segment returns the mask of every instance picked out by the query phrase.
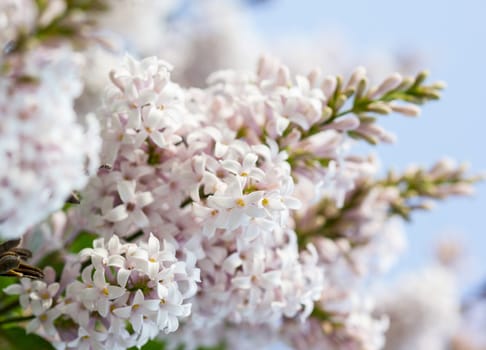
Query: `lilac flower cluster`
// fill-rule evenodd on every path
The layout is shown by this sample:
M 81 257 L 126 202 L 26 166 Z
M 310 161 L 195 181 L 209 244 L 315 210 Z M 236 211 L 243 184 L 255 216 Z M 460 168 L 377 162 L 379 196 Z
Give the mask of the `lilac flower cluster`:
M 200 328 L 211 326 L 216 328 L 225 323 L 251 326 L 265 324 L 277 330 L 287 318 L 305 320 L 311 313 L 316 302 L 331 310 L 340 310 L 347 337 L 375 349 L 382 346 L 386 321 L 371 318 L 372 308 L 368 306 L 358 313 L 356 303 L 366 303 L 354 293 L 359 273 L 366 274 L 375 264 L 388 264 L 400 249 L 402 240 L 388 222 L 389 199 L 396 197 L 391 189 L 371 191 L 361 208 L 347 214 L 355 219 L 357 232 L 342 230 L 340 240 L 327 240 L 301 245 L 294 229 L 303 230 L 306 226 L 305 219 L 294 220 L 298 213 L 312 212 L 310 198 L 327 198 L 339 208 L 345 203 L 347 195 L 359 182 L 377 172 L 373 158 L 347 157 L 351 142 L 346 132 L 353 130 L 366 133 L 357 117 L 346 116 L 332 120 L 333 112 L 328 105 L 340 86 L 337 77 L 323 77 L 316 71 L 307 77 L 292 77 L 287 68 L 272 59 L 262 58 L 255 73 L 224 71 L 213 74 L 206 89 L 183 89 L 170 80 L 171 65 L 154 57 L 139 61 L 127 57 L 123 68 L 110 73 L 112 86 L 104 100 L 102 130 L 104 143 L 101 155 L 104 166 L 85 189 L 80 210 L 86 229 L 104 234 L 108 238 L 114 234 L 127 237 L 138 234 L 152 234 L 173 244 L 177 250 L 192 251 L 196 257 L 202 281 L 188 325 L 195 332 Z M 378 87 L 371 93 L 381 96 L 401 84 L 402 78 L 395 75 Z M 352 91 L 364 77 L 364 70 L 358 69 L 345 88 Z M 377 127 L 369 129 L 369 137 L 378 137 Z M 364 247 L 357 249 L 349 245 L 361 240 Z M 378 233 L 383 230 L 392 232 L 385 235 Z M 318 216 L 310 214 L 312 222 Z
M 6 78 L 0 80 L 0 111 L 2 115 L 2 125 L 0 129 L 0 161 L 2 165 L 0 172 L 0 237 L 7 238 L 19 237 L 29 228 L 43 219 L 52 212 L 61 208 L 72 190 L 81 189 L 86 185 L 89 175 L 93 173 L 97 166 L 100 146 L 98 121 L 92 116 L 87 116 L 85 123 L 79 122 L 73 107 L 74 99 L 80 94 L 82 87 L 79 75 L 79 58 L 68 49 L 63 47 L 55 49 L 40 48 L 23 57 L 17 57 L 4 63 L 13 66 Z
M 223 70 L 211 73 L 204 88 L 181 87 L 173 79 L 198 87 L 215 65 L 244 66 L 252 54 L 239 39 L 243 22 L 234 5 L 207 0 L 195 7 L 196 16 L 212 17 L 201 26 L 159 38 L 167 23 L 160 20 L 178 8 L 178 1 L 138 0 L 41 1 L 5 0 L 0 5 L 0 116 L 0 210 L 0 238 L 22 237 L 22 248 L 2 243 L 0 275 L 21 277 L 27 260 L 44 268 L 44 281 L 22 278 L 6 287 L 2 293 L 18 296 L 18 305 L 0 303 L 0 326 L 20 320 L 28 333 L 41 335 L 59 349 L 124 349 L 142 346 L 153 339 L 172 349 L 224 345 L 231 349 L 262 348 L 278 339 L 299 350 L 322 349 L 376 350 L 386 348 L 430 348 L 444 346 L 453 331 L 457 306 L 451 277 L 438 271 L 423 274 L 432 285 L 451 292 L 429 304 L 421 278 L 409 278 L 394 293 L 375 296 L 369 288 L 372 277 L 390 268 L 406 245 L 400 219 L 408 219 L 414 210 L 430 208 L 429 200 L 471 193 L 471 184 L 479 179 L 465 175 L 466 168 L 443 160 L 428 170 L 412 166 L 402 174 L 390 172 L 380 180 L 377 159 L 354 152 L 355 142 L 392 143 L 396 137 L 378 125 L 376 117 L 393 113 L 415 117 L 421 112 L 417 105 L 439 98 L 443 83 L 425 84 L 426 72 L 410 78 L 394 72 L 374 86 L 363 67 L 358 67 L 347 80 L 315 69 L 306 75 L 296 74 L 275 59 L 263 56 L 254 71 Z M 138 61 L 127 54 L 122 65 L 109 48 L 145 55 L 163 49 L 164 57 L 175 58 L 176 68 L 155 56 Z M 425 313 L 411 328 L 406 322 L 409 309 Z M 434 313 L 444 316 L 442 322 L 431 328 Z M 210 54 L 203 55 L 207 41 L 215 41 Z M 396 300 L 404 301 L 413 306 L 402 311 Z M 134 18 L 131 26 L 126 25 L 128 15 Z
M 93 248 L 87 248 L 80 252 L 81 261 L 87 259 L 82 265 L 78 263 L 67 265 L 61 279 L 61 283 L 36 281 L 22 279 L 20 284 L 12 284 L 4 291 L 9 294 L 18 294 L 23 308 L 27 310 L 31 309 L 35 317 L 26 328 L 29 332 L 37 332 L 47 338 L 59 349 L 99 349 L 103 348 L 124 349 L 134 346 L 141 346 L 161 332 L 168 333 L 174 332 L 179 327 L 179 320 L 188 316 L 191 311 L 191 304 L 186 301 L 195 295 L 200 278 L 195 258 L 190 251 L 176 257 L 176 251 L 174 246 L 165 241 L 161 242 L 151 234 L 147 242 L 131 243 L 122 243 L 116 235 L 107 240 L 101 238 L 93 241 Z M 48 281 L 52 273 L 46 273 Z
M 300 201 L 292 196 L 294 184 L 285 152 L 280 152 L 275 141 L 268 139 L 268 144 L 255 140 L 250 142 L 236 138 L 233 121 L 223 119 L 215 123 L 223 97 L 203 91 L 184 91 L 169 80 L 170 68 L 167 63 L 152 58 L 137 62 L 128 57 L 126 69 L 111 74 L 115 89 L 109 93 L 105 115 L 103 159 L 111 166 L 111 170 L 102 170 L 86 189 L 82 209 L 87 212 L 89 228 L 97 232 L 126 236 L 142 230 L 172 242 L 179 249 L 187 248 L 195 253 L 202 271 L 203 286 L 195 301 L 194 321 L 202 325 L 224 321 L 278 324 L 282 317 L 308 316 L 322 289 L 321 270 L 316 266 L 317 258 L 314 248 L 299 254 L 295 233 L 291 227 L 290 210 L 300 207 Z M 205 110 L 206 104 L 214 105 L 213 112 Z

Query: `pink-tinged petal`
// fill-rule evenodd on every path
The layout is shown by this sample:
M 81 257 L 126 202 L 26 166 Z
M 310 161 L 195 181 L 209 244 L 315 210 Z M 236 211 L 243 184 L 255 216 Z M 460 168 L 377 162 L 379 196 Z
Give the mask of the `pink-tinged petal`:
M 164 122 L 163 117 L 164 119 L 164 115 L 162 111 L 156 108 L 151 108 L 145 120 L 145 125 L 153 129 L 157 129 L 161 127 L 162 126 Z
M 255 218 L 259 218 L 264 217 L 267 215 L 265 210 L 264 209 L 251 205 L 253 206 L 248 206 L 245 212 L 245 213 L 251 217 Z
M 257 203 L 263 198 L 264 194 L 264 192 L 262 191 L 254 191 L 247 195 L 244 198 L 247 203 Z
M 154 236 L 151 232 L 149 237 L 148 244 L 148 251 L 150 256 L 152 256 L 156 254 L 160 251 L 160 243 L 159 239 Z
M 130 276 L 131 271 L 126 269 L 120 269 L 117 274 L 117 282 L 121 287 L 125 288 L 127 283 L 128 279 Z
M 266 203 L 263 202 L 263 199 L 262 201 L 262 205 L 264 205 L 267 209 L 274 210 L 282 210 L 286 209 L 286 207 L 283 202 L 281 198 L 282 197 L 273 197 L 269 198 L 263 198 L 266 199 Z
M 113 266 L 121 268 L 125 266 L 125 259 L 120 255 L 113 255 L 108 257 L 108 266 Z
M 249 176 L 252 178 L 257 180 L 258 181 L 262 181 L 265 177 L 265 173 L 263 170 L 256 168 L 255 168 L 251 170 Z
M 143 304 L 144 308 L 151 311 L 156 311 L 159 309 L 160 305 L 160 300 L 151 299 L 149 300 L 145 300 Z
M 32 313 L 37 316 L 41 315 L 45 310 L 41 301 L 37 300 L 32 300 L 31 305 Z
M 137 226 L 139 228 L 147 227 L 149 225 L 149 221 L 147 217 L 143 212 L 142 210 L 136 210 L 132 212 L 133 221 Z
M 175 304 L 168 304 L 166 305 L 165 305 L 164 309 L 169 312 L 170 315 L 179 317 L 183 317 L 186 310 L 181 306 L 183 305 Z
M 107 220 L 112 222 L 116 222 L 121 221 L 127 218 L 128 214 L 125 206 L 123 205 L 119 205 L 106 213 L 103 217 Z
M 172 332 L 176 331 L 179 325 L 179 322 L 177 318 L 175 317 L 169 317 L 168 320 L 167 327 L 166 331 L 168 332 Z
M 104 289 L 107 284 L 106 280 L 105 279 L 105 275 L 104 270 L 96 270 L 94 273 L 93 277 L 93 281 L 95 286 L 100 289 Z
M 182 295 L 185 299 L 189 298 L 193 296 L 197 293 L 198 289 L 198 287 L 196 283 L 192 283 L 188 282 L 184 284 L 186 289 L 185 289 L 183 294 Z M 197 281 L 199 282 L 200 280 L 198 277 Z
M 216 142 L 214 149 L 214 153 L 216 157 L 220 158 L 222 157 L 228 152 L 229 146 L 219 142 Z
M 147 137 L 147 132 L 146 134 L 145 129 L 141 129 L 133 138 L 132 147 L 137 148 L 141 147 L 141 146 L 145 141 Z M 130 155 L 128 155 L 126 156 L 130 157 Z
M 225 160 L 221 161 L 221 166 L 230 172 L 234 174 L 239 174 L 241 167 L 240 163 L 234 160 L 228 159 L 229 160 Z
M 250 289 L 252 285 L 250 277 L 246 276 L 241 276 L 243 277 L 235 277 L 231 280 L 232 284 L 235 288 L 242 289 Z
M 138 314 L 135 314 L 130 317 L 130 321 L 132 325 L 135 332 L 138 333 L 139 333 L 142 327 L 143 321 L 143 315 L 140 313 L 136 313 Z
M 49 321 L 47 322 L 43 322 L 42 325 L 47 335 L 48 335 L 51 337 L 56 337 L 58 333 L 56 328 L 53 323 L 53 320 L 59 316 L 53 317 L 49 316 Z
M 291 197 L 287 197 L 284 199 L 284 203 L 289 209 L 293 209 L 297 210 L 300 209 L 302 205 L 301 201 L 295 198 Z
M 166 287 L 160 283 L 158 283 L 157 286 L 157 295 L 159 299 L 163 299 L 167 297 L 168 293 L 168 291 L 167 287 Z
M 108 242 L 108 244 L 107 246 L 109 251 L 113 254 L 120 254 L 121 244 L 118 236 L 114 235 L 113 235 Z
M 93 284 L 92 277 L 93 265 L 86 267 L 82 272 L 81 278 L 82 276 L 82 281 L 86 284 Z
M 107 288 L 108 290 L 108 297 L 111 299 L 115 299 L 121 297 L 126 291 L 126 289 L 118 286 L 109 285 Z
M 23 309 L 27 309 L 29 307 L 30 301 L 29 295 L 23 294 L 22 293 L 19 297 L 19 302 Z
M 258 159 L 258 156 L 254 153 L 249 153 L 245 155 L 243 162 L 243 167 L 246 168 L 254 167 Z
M 41 324 L 39 318 L 35 318 L 30 322 L 29 323 L 26 328 L 26 333 L 28 334 L 34 332 L 38 329 L 40 328 Z
M 135 202 L 136 206 L 141 208 L 146 206 L 154 201 L 153 195 L 149 192 L 140 192 L 142 193 L 137 193 L 135 197 Z
M 272 271 L 264 273 L 263 273 L 261 281 L 262 281 L 262 285 L 266 288 L 271 288 L 277 286 L 281 284 L 281 271 Z
M 160 329 L 164 329 L 166 327 L 168 316 L 168 312 L 163 309 L 160 309 L 157 315 L 157 324 Z
M 143 293 L 139 288 L 136 292 L 132 302 L 132 305 L 141 305 L 144 301 L 144 295 Z
M 157 277 L 159 270 L 159 262 L 149 262 L 148 265 L 148 275 L 149 275 L 151 279 L 155 279 Z
M 132 312 L 132 308 L 131 306 L 128 306 L 119 308 L 113 310 L 113 312 L 116 316 L 124 319 L 128 319 L 131 316 Z
M 32 284 L 32 280 L 31 280 L 27 278 L 21 278 L 20 282 L 24 290 L 29 290 L 31 288 Z
M 13 284 L 3 289 L 4 292 L 9 295 L 13 295 L 22 294 L 23 290 L 24 290 L 20 284 Z
M 136 185 L 135 181 L 123 180 L 124 181 L 120 181 L 117 185 L 117 189 L 121 199 L 125 203 L 132 201 L 132 200 L 135 196 L 135 189 Z
M 82 291 L 82 298 L 88 301 L 93 301 L 99 298 L 99 290 L 98 290 L 95 288 L 87 288 L 83 290 Z
M 92 263 L 95 269 L 99 270 L 100 269 L 104 269 L 105 267 L 105 258 L 100 256 L 93 255 L 91 258 Z
M 162 132 L 158 131 L 154 131 L 150 134 L 150 138 L 158 147 L 163 148 L 165 148 L 167 145 L 167 141 L 165 137 Z
M 109 303 L 108 299 L 100 297 L 96 302 L 96 309 L 98 312 L 102 317 L 106 317 L 108 315 L 109 309 Z
M 239 253 L 233 253 L 225 259 L 222 266 L 224 271 L 225 271 L 230 274 L 233 275 L 235 271 L 242 263 L 242 261 Z
M 287 128 L 290 123 L 290 121 L 286 118 L 279 116 L 277 116 L 276 119 L 276 130 L 278 134 L 278 135 L 282 135 L 283 133 Z
M 173 273 L 177 275 L 177 274 L 185 276 L 186 274 L 186 270 L 187 266 L 185 262 L 181 261 L 179 261 L 171 265 L 171 270 L 172 268 Z
M 208 205 L 215 208 L 222 209 L 228 209 L 233 208 L 237 205 L 236 200 L 237 198 L 230 196 L 210 196 L 207 201 Z
M 103 249 L 105 248 L 104 243 L 104 238 L 98 238 L 93 241 L 93 250 L 99 249 Z M 110 201 L 113 202 L 112 197 L 108 197 L 112 200 Z
M 209 246 L 206 253 L 207 257 L 213 261 L 217 266 L 221 265 L 226 257 L 228 252 L 226 248 L 225 247 L 215 246 Z
M 58 291 L 60 287 L 59 283 L 53 283 L 49 285 L 47 289 L 49 294 L 49 295 L 54 296 Z
M 248 221 L 248 217 L 245 213 L 240 210 L 232 210 L 227 217 L 227 222 L 226 229 L 230 230 L 231 231 L 239 227 L 244 224 Z
M 180 317 L 188 317 L 191 313 L 192 304 L 190 303 L 185 304 L 181 305 L 181 312 Z

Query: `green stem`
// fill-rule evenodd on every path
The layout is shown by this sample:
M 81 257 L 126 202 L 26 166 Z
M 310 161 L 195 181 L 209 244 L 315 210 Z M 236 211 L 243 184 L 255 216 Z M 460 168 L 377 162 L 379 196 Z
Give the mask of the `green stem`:
M 3 320 L 0 321 L 0 326 L 11 323 L 18 323 L 30 320 L 36 317 L 33 315 L 29 315 L 31 316 L 24 316 L 14 317 Z
M 5 305 L 1 308 L 0 309 L 0 315 L 2 315 L 14 309 L 19 306 L 19 302 L 18 299 L 16 299 L 11 302 Z

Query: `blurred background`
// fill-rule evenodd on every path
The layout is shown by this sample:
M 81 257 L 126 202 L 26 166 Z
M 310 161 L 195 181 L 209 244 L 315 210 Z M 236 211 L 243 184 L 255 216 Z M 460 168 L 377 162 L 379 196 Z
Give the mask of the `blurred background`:
M 393 116 L 382 118 L 382 125 L 399 136 L 395 145 L 380 145 L 373 151 L 378 153 L 384 169 L 391 167 L 401 169 L 412 163 L 426 165 L 432 163 L 439 158 L 450 157 L 460 162 L 468 162 L 474 172 L 484 172 L 486 168 L 486 136 L 486 111 L 483 104 L 486 100 L 486 91 L 483 85 L 486 77 L 486 48 L 483 41 L 486 36 L 486 23 L 483 19 L 486 9 L 485 1 L 471 0 L 461 2 L 432 0 L 428 1 L 412 0 L 400 4 L 383 0 L 356 1 L 282 0 L 259 1 L 259 5 L 250 7 L 249 17 L 256 31 L 261 34 L 263 40 L 273 43 L 295 37 L 294 55 L 306 60 L 306 41 L 316 52 L 321 45 L 323 51 L 328 49 L 329 55 L 322 55 L 320 67 L 327 72 L 326 65 L 335 65 L 346 62 L 353 62 L 358 65 L 372 64 L 371 70 L 379 75 L 390 73 L 397 65 L 412 73 L 425 68 L 431 71 L 430 80 L 443 80 L 448 84 L 441 101 L 426 106 L 418 119 L 412 120 Z M 447 240 L 461 246 L 464 255 L 461 270 L 463 292 L 467 293 L 475 288 L 486 275 L 486 236 L 484 219 L 486 204 L 486 186 L 483 182 L 477 186 L 476 194 L 470 198 L 453 200 L 440 203 L 430 212 L 416 215 L 406 229 L 409 239 L 408 249 L 395 270 L 403 271 L 416 268 L 425 264 L 432 258 L 437 242 Z M 319 58 L 313 57 L 313 63 L 318 64 Z M 329 67 L 330 72 L 337 67 Z

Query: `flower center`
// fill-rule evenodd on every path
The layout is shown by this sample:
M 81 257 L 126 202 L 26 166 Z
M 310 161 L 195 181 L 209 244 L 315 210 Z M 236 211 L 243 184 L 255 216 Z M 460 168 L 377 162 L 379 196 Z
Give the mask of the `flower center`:
M 239 198 L 235 201 L 236 203 L 239 207 L 245 207 L 246 203 L 245 202 L 242 198 Z

